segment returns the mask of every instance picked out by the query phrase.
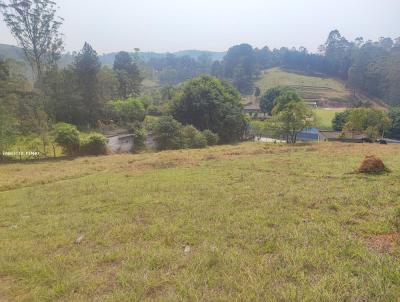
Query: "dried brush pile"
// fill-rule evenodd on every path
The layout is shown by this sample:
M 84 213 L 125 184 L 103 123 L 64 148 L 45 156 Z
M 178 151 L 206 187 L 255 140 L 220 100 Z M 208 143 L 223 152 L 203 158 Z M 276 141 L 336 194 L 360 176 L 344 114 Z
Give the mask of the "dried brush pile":
M 371 156 L 366 156 L 357 171 L 359 173 L 372 173 L 370 174 L 376 173 L 389 172 L 389 169 L 386 167 L 381 159 L 373 155 Z

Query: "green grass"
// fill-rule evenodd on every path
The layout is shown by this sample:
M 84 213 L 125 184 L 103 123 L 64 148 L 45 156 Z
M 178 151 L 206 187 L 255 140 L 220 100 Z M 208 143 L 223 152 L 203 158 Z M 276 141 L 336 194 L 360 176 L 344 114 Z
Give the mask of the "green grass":
M 264 92 L 271 88 L 279 85 L 292 87 L 302 98 L 312 101 L 329 102 L 341 102 L 345 105 L 350 97 L 350 92 L 346 89 L 345 85 L 336 79 L 304 75 L 285 71 L 278 68 L 273 68 L 264 71 L 260 79 L 256 82 L 256 86 L 260 87 L 261 91 Z
M 332 128 L 332 121 L 334 118 L 336 113 L 338 112 L 342 112 L 346 109 L 340 108 L 319 108 L 314 110 L 315 113 L 317 118 L 318 123 L 318 127 L 322 130 L 331 130 Z
M 151 154 L 80 158 L 74 160 L 0 165 L 0 301 L 396 301 L 400 292 L 400 250 L 397 242 L 386 253 L 371 247 L 371 237 L 395 231 L 391 220 L 400 202 L 400 168 L 399 146 L 333 144 L 325 143 L 292 147 L 252 143 L 233 146 L 223 146 L 202 150 L 175 151 Z M 391 174 L 369 175 L 351 174 L 366 154 L 377 154 L 392 170 Z M 74 242 L 81 235 L 85 236 L 80 245 Z

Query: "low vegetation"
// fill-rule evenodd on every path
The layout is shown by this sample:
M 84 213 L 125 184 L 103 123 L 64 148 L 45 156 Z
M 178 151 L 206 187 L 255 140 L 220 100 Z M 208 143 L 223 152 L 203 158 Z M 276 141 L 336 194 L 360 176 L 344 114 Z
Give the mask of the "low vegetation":
M 188 125 L 184 126 L 179 122 L 175 120 L 170 116 L 165 116 L 156 121 L 152 127 L 153 136 L 158 150 L 173 150 L 189 148 L 190 149 L 197 149 L 204 148 L 208 146 L 212 146 L 217 144 L 219 140 L 219 136 L 208 129 L 201 132 L 192 125 Z
M 398 146 L 330 144 L 287 146 L 248 143 L 234 146 L 220 146 L 204 150 L 171 151 L 154 154 L 124 155 L 35 163 L 0 165 L 0 174 L 8 176 L 0 179 L 0 236 L 2 244 L 0 251 L 0 300 L 51 301 L 85 301 L 90 300 L 113 301 L 171 301 L 182 300 L 229 301 L 236 300 L 301 301 L 396 301 L 400 290 L 398 216 L 400 189 L 398 185 L 400 159 Z M 362 154 L 374 154 L 383 160 L 393 173 L 374 175 L 352 173 L 362 160 Z

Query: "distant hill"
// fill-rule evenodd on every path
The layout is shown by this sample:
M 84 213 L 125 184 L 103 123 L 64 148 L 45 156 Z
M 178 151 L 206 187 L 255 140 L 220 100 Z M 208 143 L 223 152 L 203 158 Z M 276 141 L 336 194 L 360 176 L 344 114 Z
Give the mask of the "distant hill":
M 193 58 L 197 58 L 204 55 L 209 56 L 213 60 L 222 60 L 226 53 L 224 52 L 201 51 L 199 50 L 185 50 L 172 53 L 172 54 L 180 57 L 185 56 L 189 56 Z M 7 59 L 24 60 L 24 55 L 22 49 L 18 47 L 10 45 L 4 44 L 0 44 L 0 57 L 3 57 Z M 153 58 L 161 58 L 165 57 L 169 53 L 143 52 L 139 52 L 139 57 L 144 61 L 148 61 Z M 100 61 L 105 65 L 110 66 L 113 64 L 116 52 L 112 53 L 108 53 L 99 55 Z M 63 55 L 60 62 L 60 66 L 65 66 L 72 63 L 73 58 L 72 54 L 68 53 Z
M 216 52 L 208 51 L 190 50 L 186 50 L 182 51 L 176 52 L 174 54 L 177 56 L 189 56 L 195 58 L 197 58 L 203 55 L 206 55 L 210 57 L 213 61 L 218 60 L 222 60 L 226 54 L 226 52 Z
M 146 62 L 152 59 L 158 59 L 163 58 L 170 54 L 174 55 L 178 57 L 188 56 L 192 58 L 197 59 L 202 56 L 208 56 L 212 60 L 222 60 L 226 53 L 227 52 L 213 52 L 209 51 L 191 50 L 183 50 L 185 51 L 180 51 L 172 53 L 167 53 L 145 52 L 138 52 L 140 59 Z M 110 53 L 104 54 L 99 56 L 102 64 L 110 66 L 113 64 L 116 52 Z
M 10 45 L 4 44 L 0 44 L 0 57 L 7 59 L 24 60 L 24 54 L 22 49 L 18 47 Z

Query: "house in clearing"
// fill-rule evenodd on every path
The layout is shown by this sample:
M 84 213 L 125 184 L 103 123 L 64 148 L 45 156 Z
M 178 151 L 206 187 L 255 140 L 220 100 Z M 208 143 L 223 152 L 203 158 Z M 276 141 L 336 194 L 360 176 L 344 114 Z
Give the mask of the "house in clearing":
M 250 104 L 245 105 L 243 108 L 243 112 L 245 113 L 252 114 L 257 113 L 255 114 L 261 113 L 261 110 L 259 105 L 250 103 Z
M 128 132 L 130 131 L 123 129 L 117 129 L 115 130 L 109 131 L 105 133 L 105 136 L 107 141 L 107 145 L 108 149 L 114 153 L 128 153 L 132 151 L 134 146 L 134 135 Z
M 321 137 L 319 129 L 315 128 L 307 128 L 297 134 L 297 140 L 302 141 L 323 141 L 323 138 Z
M 371 143 L 373 142 L 365 133 L 352 131 L 345 132 L 335 131 L 323 131 L 316 128 L 306 128 L 296 136 L 299 141 L 330 141 L 343 142 L 360 143 L 364 143 L 366 142 Z
M 365 133 L 353 131 L 339 132 L 341 131 L 320 131 L 321 140 L 326 141 L 350 142 L 357 143 L 362 143 L 367 142 L 371 143 L 372 141 Z

